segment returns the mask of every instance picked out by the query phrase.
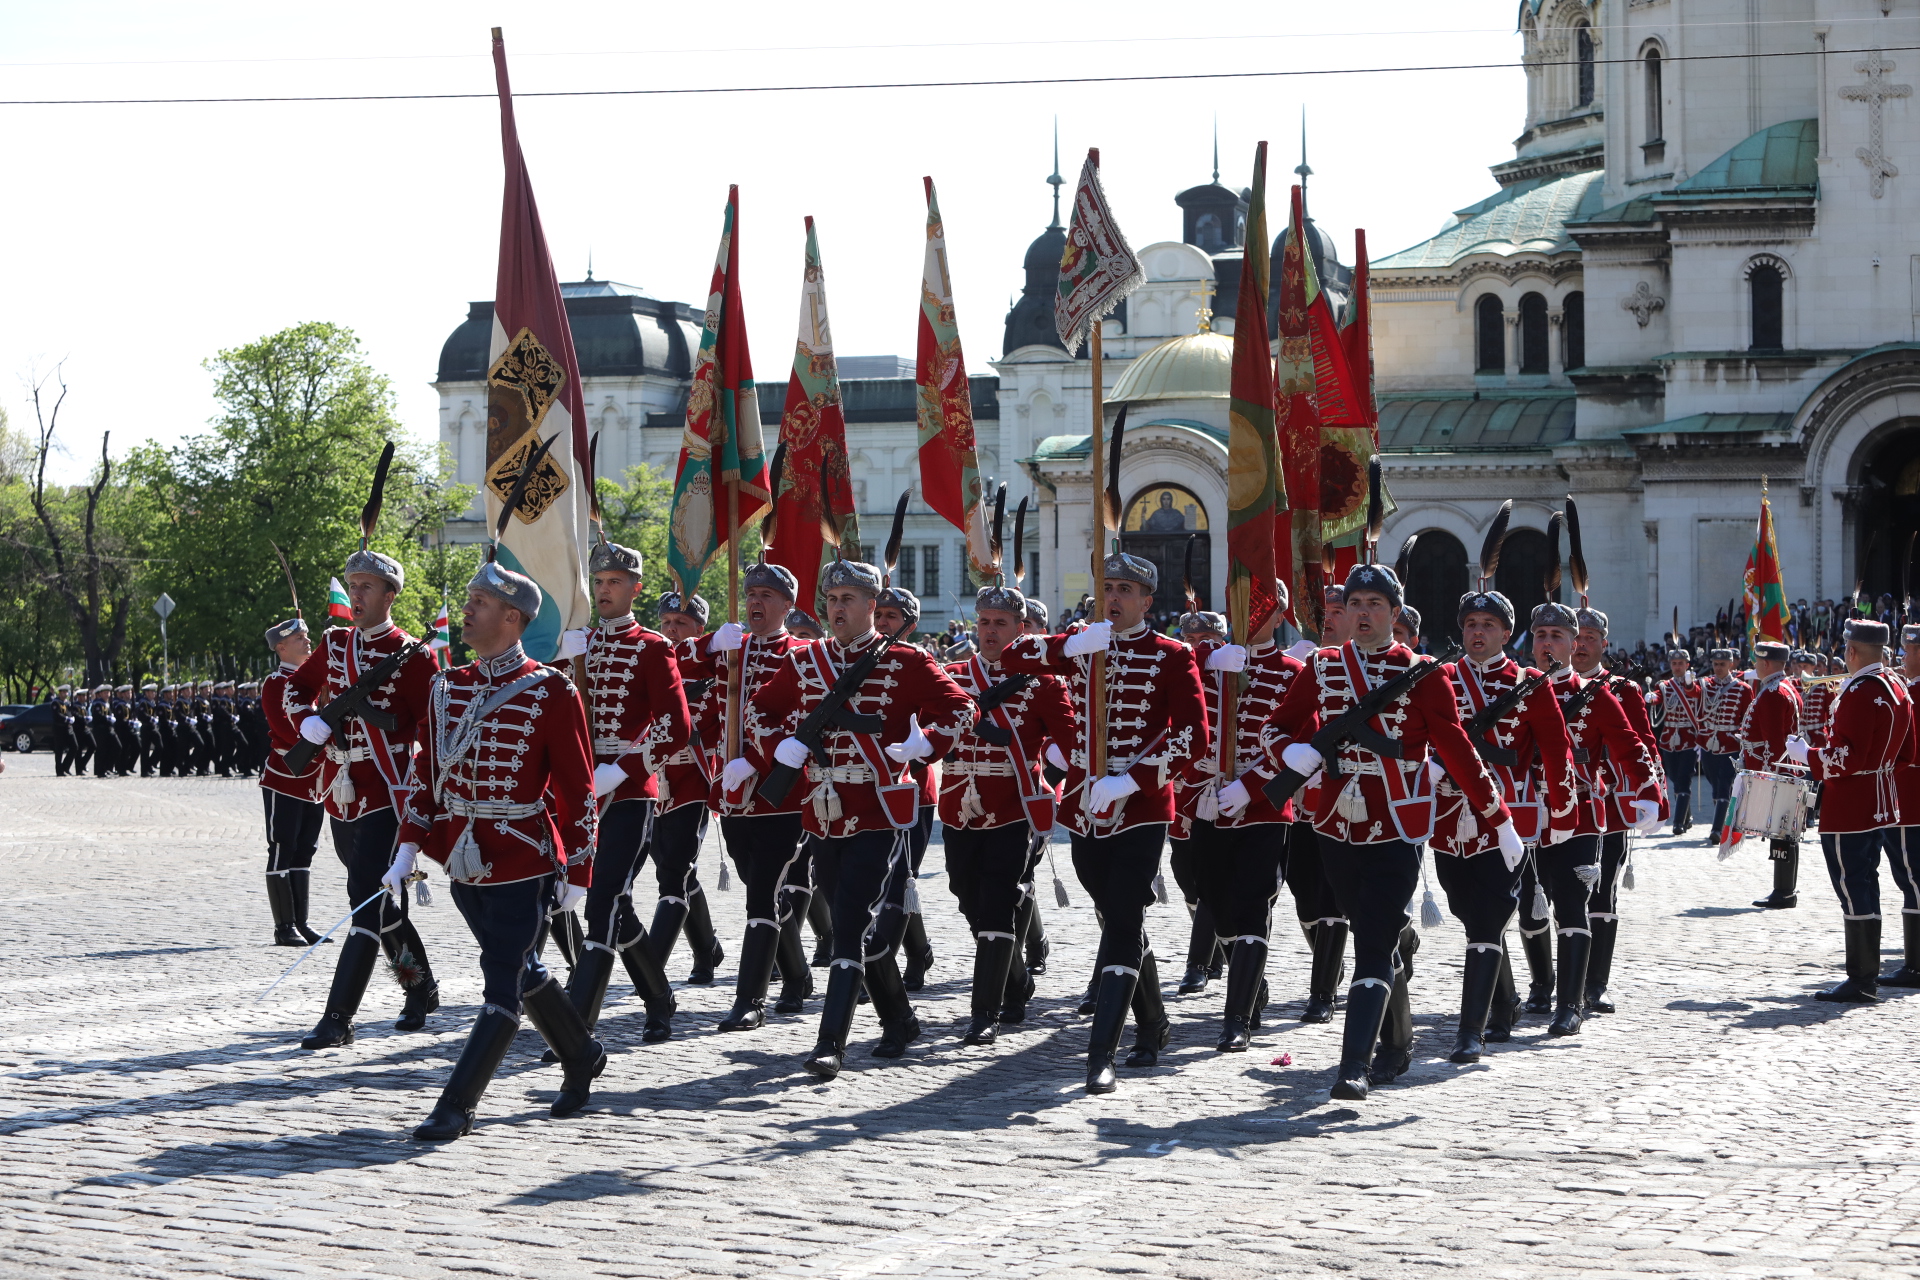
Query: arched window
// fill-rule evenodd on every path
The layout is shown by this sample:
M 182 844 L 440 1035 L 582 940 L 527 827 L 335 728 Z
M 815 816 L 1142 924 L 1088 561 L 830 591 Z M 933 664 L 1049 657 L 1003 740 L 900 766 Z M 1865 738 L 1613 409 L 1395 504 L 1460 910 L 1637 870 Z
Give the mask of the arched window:
M 1663 141 L 1662 82 L 1662 58 L 1658 49 L 1648 49 L 1644 58 L 1645 118 L 1645 144 L 1655 144 Z
M 1549 329 L 1546 299 L 1538 293 L 1528 293 L 1521 298 L 1519 306 L 1520 330 L 1520 372 L 1524 374 L 1544 374 L 1549 372 Z
M 1751 329 L 1751 349 L 1757 351 L 1775 351 L 1783 349 L 1784 277 L 1779 267 L 1763 261 L 1752 268 L 1749 274 Z
M 1476 372 L 1484 374 L 1499 374 L 1504 372 L 1506 359 L 1503 308 L 1499 298 L 1491 294 L 1485 294 L 1475 304 Z
M 1570 370 L 1583 367 L 1585 363 L 1584 340 L 1584 293 L 1574 292 L 1567 295 L 1563 303 L 1563 316 L 1565 351 L 1565 367 Z
M 1423 632 L 1433 646 L 1458 639 L 1460 634 L 1457 619 L 1458 602 L 1470 587 L 1466 549 L 1456 537 L 1440 529 L 1420 532 L 1410 559 L 1405 587 L 1406 601 L 1421 613 Z
M 1578 68 L 1577 105 L 1583 107 L 1593 104 L 1595 93 L 1595 47 L 1590 26 L 1582 23 L 1575 28 L 1575 40 Z
M 1503 543 L 1494 585 L 1516 606 L 1517 630 L 1526 630 L 1532 610 L 1547 599 L 1545 584 L 1552 555 L 1546 535 L 1538 529 L 1518 528 L 1510 530 Z

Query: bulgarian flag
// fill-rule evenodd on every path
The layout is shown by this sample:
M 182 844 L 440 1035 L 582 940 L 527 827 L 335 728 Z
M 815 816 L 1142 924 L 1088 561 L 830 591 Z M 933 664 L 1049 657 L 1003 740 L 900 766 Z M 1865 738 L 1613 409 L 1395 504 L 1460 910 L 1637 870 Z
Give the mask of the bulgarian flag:
M 1267 323 L 1270 266 L 1265 209 L 1267 143 L 1257 144 L 1235 321 L 1230 384 L 1229 504 L 1228 523 L 1230 620 L 1235 640 L 1245 645 L 1279 606 L 1276 591 L 1276 531 L 1286 527 L 1287 493 L 1282 468 L 1275 407 L 1276 387 Z
M 775 495 L 774 541 L 765 558 L 790 570 L 797 580 L 796 603 L 808 612 L 818 612 L 817 582 L 825 560 L 839 544 L 858 546 L 858 528 L 849 471 L 844 415 L 828 318 L 827 301 L 814 221 L 807 216 L 805 265 L 795 354 L 780 429 L 780 440 L 786 450 L 779 491 Z
M 984 583 L 993 572 L 983 505 L 983 484 L 979 473 L 970 392 L 958 330 L 943 225 L 931 176 L 924 180 L 928 211 L 916 367 L 919 455 L 923 496 L 930 507 L 964 533 L 974 578 Z
M 680 590 L 691 595 L 723 544 L 736 556 L 737 535 L 769 502 L 767 467 L 739 283 L 739 187 L 731 185 L 723 219 L 723 228 L 710 285 L 701 340 L 694 368 L 669 519 L 668 562 Z
M 562 296 L 552 264 L 516 128 L 501 30 L 492 31 L 492 49 L 500 107 L 505 181 L 488 376 L 488 432 L 484 486 L 490 529 L 528 456 L 540 440 L 554 440 L 499 542 L 498 561 L 534 579 L 545 595 L 545 606 L 522 640 L 528 653 L 540 659 L 554 654 L 560 631 L 589 625 L 593 612 L 582 572 L 589 544 L 588 442 L 578 366 Z
M 1283 544 L 1276 530 L 1276 568 L 1289 585 L 1295 620 L 1301 630 L 1317 638 L 1321 628 L 1324 583 L 1321 503 L 1315 500 L 1322 492 L 1321 459 L 1321 425 L 1316 397 L 1317 375 L 1310 307 L 1320 291 L 1312 260 L 1304 245 L 1304 214 L 1301 188 L 1295 185 L 1291 194 L 1291 216 L 1282 251 L 1276 369 L 1276 410 L 1285 493 L 1292 497 L 1290 529 Z
M 327 615 L 330 621 L 351 622 L 351 611 L 350 604 L 345 588 L 337 577 L 329 579 L 328 608 Z
M 1757 640 L 1785 641 L 1788 609 L 1766 481 L 1763 476 L 1760 510 L 1755 540 L 1744 569 L 1744 598 L 1749 644 Z
M 448 605 L 444 601 L 441 608 L 433 621 L 428 647 L 434 649 L 445 649 L 450 647 L 450 625 Z

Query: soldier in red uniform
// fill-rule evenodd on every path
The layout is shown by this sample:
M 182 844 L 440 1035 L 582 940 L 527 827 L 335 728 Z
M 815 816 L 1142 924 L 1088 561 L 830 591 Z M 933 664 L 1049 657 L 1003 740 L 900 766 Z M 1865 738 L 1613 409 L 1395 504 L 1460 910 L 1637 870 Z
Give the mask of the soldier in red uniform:
M 1573 834 L 1572 748 L 1558 704 L 1550 690 L 1540 686 L 1485 726 L 1477 723 L 1522 682 L 1541 673 L 1524 667 L 1505 654 L 1516 622 L 1512 604 L 1501 592 L 1480 590 L 1461 597 L 1459 617 L 1465 656 L 1447 669 L 1459 714 L 1471 743 L 1495 779 L 1522 843 L 1562 842 Z M 1432 845 L 1436 870 L 1453 915 L 1461 921 L 1467 936 L 1459 1028 L 1451 1060 L 1460 1064 L 1478 1062 L 1487 1040 L 1509 1040 L 1518 1005 L 1504 938 L 1519 897 L 1524 851 L 1501 850 L 1496 832 L 1476 818 L 1462 790 L 1435 765 L 1428 766 L 1435 775 L 1436 813 Z
M 1495 784 L 1465 735 L 1444 669 L 1436 670 L 1391 701 L 1329 759 L 1311 744 L 1315 734 L 1358 706 L 1365 694 L 1423 661 L 1392 638 L 1391 625 L 1403 602 L 1401 584 L 1392 569 L 1364 562 L 1351 570 L 1344 588 L 1344 614 L 1351 637 L 1344 645 L 1316 650 L 1262 733 L 1269 760 L 1307 778 L 1326 770 L 1312 816 L 1324 868 L 1353 933 L 1355 979 L 1348 992 L 1341 1058 L 1332 1089 L 1334 1098 L 1364 1100 L 1370 1087 L 1395 1080 L 1410 1066 L 1413 1031 L 1401 943 L 1409 921 L 1405 908 L 1418 884 L 1422 842 L 1431 837 L 1434 811 L 1428 763 L 1430 749 L 1459 787 L 1476 818 L 1494 832 L 1502 850 L 1516 861 L 1522 844 Z
M 911 875 L 917 880 L 931 836 L 939 800 L 934 773 L 925 763 L 916 763 L 909 769 L 919 790 L 916 823 L 908 834 Z M 912 592 L 891 584 L 890 578 L 877 600 L 874 616 L 874 628 L 882 635 L 893 636 L 911 621 L 913 630 L 918 630 L 921 613 L 921 603 Z M 920 911 L 916 908 L 908 912 L 902 947 L 906 961 L 903 978 L 906 991 L 916 992 L 922 989 L 926 975 L 933 965 L 934 956 Z M 911 900 L 918 902 L 917 890 Z
M 1292 804 L 1295 817 L 1288 838 L 1284 877 L 1294 901 L 1296 915 L 1312 953 L 1309 974 L 1309 993 L 1299 1020 L 1309 1023 L 1331 1022 L 1344 966 L 1350 927 L 1321 864 L 1318 836 L 1313 819 L 1319 808 L 1318 781 L 1311 781 L 1297 792 Z M 1329 586 L 1324 591 L 1322 640 L 1327 647 L 1337 648 L 1349 638 L 1342 586 Z M 1288 655 L 1304 663 L 1318 648 L 1311 640 L 1303 639 L 1288 648 Z
M 1603 835 L 1633 825 L 1646 832 L 1658 821 L 1657 784 L 1644 738 L 1636 731 L 1606 679 L 1589 680 L 1570 670 L 1580 621 L 1572 609 L 1551 600 L 1537 607 L 1531 620 L 1536 665 L 1564 668 L 1551 684 L 1565 720 L 1573 752 L 1575 793 L 1574 836 L 1562 843 L 1541 846 L 1536 853 L 1540 884 L 1551 904 L 1559 941 L 1555 1010 L 1548 1034 L 1563 1036 L 1578 1033 L 1583 1023 L 1594 932 L 1588 917 L 1593 890 L 1600 884 Z
M 1825 746 L 1828 716 L 1832 695 L 1837 682 L 1824 678 L 1825 660 L 1821 655 L 1810 651 L 1796 653 L 1796 664 L 1801 669 L 1793 674 L 1799 685 L 1802 709 L 1800 735 L 1813 746 Z
M 1684 648 L 1674 647 L 1666 651 L 1670 677 L 1659 682 L 1648 701 L 1661 717 L 1656 733 L 1660 760 L 1670 789 L 1672 812 L 1672 835 L 1682 835 L 1692 827 L 1691 800 L 1692 786 L 1697 764 L 1702 721 L 1701 698 L 1703 687 L 1693 674 L 1690 656 Z
M 1025 950 L 1025 967 L 1028 975 L 1036 977 L 1045 973 L 1050 953 L 1050 943 L 1039 908 L 1035 890 L 1037 867 L 1048 846 L 1052 831 L 1034 831 L 1027 875 L 1022 880 L 1022 896 L 1017 911 L 1016 931 L 1021 936 Z M 1045 603 L 1027 596 L 1022 635 L 1043 635 L 1049 634 L 1049 613 Z M 1064 762 L 1064 755 L 1058 744 L 1053 744 L 1047 765 L 1043 766 L 1043 774 L 1050 788 L 1056 788 L 1064 778 L 1065 769 L 1051 758 L 1057 753 Z M 1023 1006 L 1018 1011 L 1024 1015 Z
M 1715 793 L 1715 806 L 1709 842 L 1720 843 L 1732 784 L 1737 771 L 1739 744 L 1739 727 L 1752 696 L 1752 688 L 1734 673 L 1736 654 L 1732 648 L 1715 648 L 1709 653 L 1713 673 L 1702 682 L 1699 731 L 1702 754 L 1701 772 Z
M 266 883 L 275 929 L 275 946 L 309 946 L 321 939 L 308 925 L 310 870 L 325 815 L 318 791 L 321 774 L 317 762 L 299 775 L 287 770 L 284 753 L 300 739 L 288 712 L 285 695 L 288 681 L 313 650 L 305 620 L 297 616 L 268 628 L 264 638 L 279 660 L 279 667 L 261 683 L 260 704 L 268 727 L 270 748 L 259 772 L 269 853 Z
M 1144 919 L 1167 830 L 1174 813 L 1172 778 L 1209 746 L 1201 679 L 1192 652 L 1184 644 L 1155 632 L 1147 621 L 1159 575 L 1152 562 L 1118 552 L 1103 561 L 1102 618 L 1067 636 L 1024 636 L 1006 648 L 1002 664 L 1008 672 L 1062 676 L 1068 681 L 1081 734 L 1070 756 L 1059 822 L 1070 830 L 1075 871 L 1093 900 L 1103 928 L 1096 962 L 1100 976 L 1089 1043 L 1087 1091 L 1102 1094 L 1115 1089 L 1114 1058 L 1131 1007 L 1138 1027 L 1128 1066 L 1154 1066 L 1171 1032 L 1159 989 L 1157 965 L 1145 935 Z M 1091 778 L 1090 727 L 1096 717 L 1106 730 L 1106 773 Z M 1104 705 L 1089 711 L 1093 655 L 1105 654 Z
M 1187 772 L 1175 778 L 1175 814 L 1169 828 L 1169 868 L 1186 904 L 1191 925 L 1185 969 L 1177 989 L 1183 995 L 1200 993 L 1223 972 L 1225 954 L 1213 909 L 1203 900 L 1194 838 L 1195 810 L 1202 796 L 1215 789 L 1212 773 Z M 1220 691 L 1228 675 L 1206 670 L 1207 655 L 1215 654 L 1227 642 L 1228 622 L 1224 615 L 1196 608 L 1190 597 L 1190 609 L 1178 619 L 1179 638 L 1195 651 L 1196 661 L 1202 666 L 1208 725 L 1220 724 Z
M 1064 684 L 1055 677 L 1006 674 L 1000 664 L 1007 645 L 1024 631 L 1025 600 L 1016 588 L 1000 585 L 981 588 L 976 599 L 978 653 L 945 669 L 977 705 L 974 726 L 941 764 L 940 810 L 948 879 L 976 940 L 971 1016 L 964 1043 L 993 1044 L 1000 1021 L 1017 1021 L 1033 991 L 1033 977 L 1014 963 L 1021 936 L 1020 904 L 1030 896 L 1033 834 L 1051 832 L 1057 797 L 1041 776 L 1048 748 L 1075 741 L 1076 727 Z
M 1786 749 L 1786 739 L 1798 733 L 1802 711 L 1797 687 L 1787 674 L 1790 649 L 1783 643 L 1762 640 L 1754 645 L 1757 686 L 1739 726 L 1742 770 L 1776 772 Z M 1752 904 L 1764 908 L 1791 908 L 1797 906 L 1798 839 L 1772 838 L 1769 852 L 1773 870 L 1773 893 Z
M 648 942 L 656 961 L 664 966 L 683 930 L 694 960 L 686 985 L 710 985 L 725 953 L 713 926 L 708 897 L 698 878 L 698 859 L 708 824 L 707 800 L 716 768 L 712 745 L 691 729 L 688 744 L 660 762 L 656 775 L 660 787 L 650 840 L 659 894 Z M 660 596 L 656 609 L 661 632 L 678 651 L 705 632 L 710 606 L 702 597 L 669 590 Z M 700 705 L 711 679 L 684 679 L 685 697 L 691 711 Z
M 592 877 L 596 826 L 589 727 L 577 692 L 563 673 L 527 658 L 519 641 L 542 607 L 541 590 L 532 580 L 488 560 L 469 583 L 462 633 L 476 660 L 435 678 L 418 761 L 418 783 L 407 803 L 398 849 L 382 881 L 400 898 L 422 852 L 445 868 L 453 901 L 479 944 L 484 1004 L 438 1103 L 413 1137 L 428 1141 L 447 1141 L 470 1133 L 476 1106 L 518 1030 L 523 1009 L 563 1067 L 564 1084 L 549 1111 L 557 1119 L 583 1107 L 608 1058 L 578 1009 L 540 959 L 540 942 L 550 910 L 573 911 L 587 898 Z
M 1911 718 L 1914 725 L 1913 737 L 1903 759 L 1895 767 L 1896 790 L 1903 825 L 1886 829 L 1885 844 L 1889 867 L 1902 894 L 1902 920 L 1903 964 L 1895 973 L 1880 978 L 1880 985 L 1897 987 L 1920 987 L 1920 709 Z M 1896 675 L 1907 687 L 1910 699 L 1920 688 L 1920 624 L 1908 623 L 1901 627 L 1902 664 Z
M 737 803 L 778 765 L 803 772 L 787 798 L 800 797 L 801 817 L 812 844 L 816 882 L 832 903 L 835 944 L 818 1043 L 803 1065 L 825 1080 L 840 1072 L 862 982 L 883 1024 L 883 1037 L 873 1056 L 897 1059 L 921 1032 L 895 960 L 906 923 L 909 835 L 918 818 L 919 789 L 906 767 L 917 760 L 931 764 L 973 728 L 973 702 L 923 651 L 880 635 L 873 629 L 874 605 L 883 587 L 877 568 L 863 563 L 836 559 L 821 575 L 829 637 L 789 653 L 770 679 L 753 692 L 745 720 L 744 756 L 727 761 L 721 781 L 730 803 Z M 793 735 L 807 717 L 874 645 L 884 646 L 877 661 L 813 744 Z M 862 728 L 866 717 L 878 717 L 879 730 Z
M 778 952 L 783 986 L 776 1011 L 799 1012 L 813 985 L 798 933 L 811 894 L 807 844 L 803 839 L 798 786 L 778 805 L 772 805 L 749 790 L 727 789 L 716 773 L 708 805 L 719 814 L 723 842 L 745 886 L 747 923 L 742 945 L 733 1008 L 717 1024 L 722 1031 L 748 1030 L 762 1026 L 773 964 Z M 727 688 L 725 653 L 733 653 L 739 675 L 743 719 L 754 691 L 784 666 L 789 653 L 805 646 L 784 629 L 798 584 L 792 573 L 780 565 L 759 561 L 747 567 L 743 575 L 746 627 L 728 622 L 711 634 L 683 642 L 677 653 L 683 679 L 710 680 L 694 720 L 702 740 L 718 753 L 724 749 Z
M 1788 755 L 1809 767 L 1822 786 L 1819 820 L 1820 837 L 1829 873 L 1842 907 L 1847 977 L 1840 985 L 1815 995 L 1820 1001 L 1867 1004 L 1878 999 L 1881 930 L 1878 866 L 1887 831 L 1900 828 L 1902 818 L 1896 776 L 1901 766 L 1914 763 L 1913 706 L 1906 682 L 1882 664 L 1890 629 L 1883 623 L 1858 617 L 1847 624 L 1845 662 L 1850 673 L 1833 702 L 1827 746 L 1815 748 L 1796 736 L 1787 741 Z
M 1196 651 L 1210 694 L 1209 723 L 1216 727 L 1211 751 L 1189 762 L 1188 777 L 1202 780 L 1193 826 L 1200 896 L 1230 957 L 1222 1031 L 1215 1048 L 1222 1052 L 1244 1052 L 1266 1002 L 1266 964 L 1269 952 L 1272 910 L 1287 859 L 1287 836 L 1294 817 L 1292 802 L 1277 808 L 1263 790 L 1278 772 L 1262 748 L 1261 733 L 1304 665 L 1274 644 L 1273 635 L 1290 603 L 1285 582 L 1274 582 L 1278 607 L 1248 639 L 1248 645 L 1204 644 Z M 1232 726 L 1217 713 L 1231 680 L 1235 682 Z
M 349 557 L 343 569 L 353 626 L 327 630 L 321 646 L 288 678 L 284 700 L 289 719 L 305 740 L 322 746 L 320 788 L 325 797 L 335 851 L 346 869 L 348 903 L 357 906 L 375 895 L 396 847 L 400 815 L 410 791 L 413 747 L 437 664 L 424 649 L 413 654 L 373 694 L 368 704 L 393 719 L 395 728 L 385 730 L 355 715 L 338 734 L 315 711 L 350 689 L 370 669 L 412 641 L 391 619 L 391 606 L 405 582 L 401 564 L 384 554 L 363 548 Z M 382 948 L 406 994 L 397 1030 L 419 1030 L 439 1005 L 438 992 L 421 938 L 409 918 L 407 903 L 382 896 L 355 913 L 351 932 L 342 946 L 326 1008 L 316 1028 L 301 1044 L 308 1049 L 330 1048 L 353 1041 L 353 1019 Z
M 677 1001 L 632 900 L 633 883 L 649 853 L 660 766 L 687 747 L 690 736 L 689 711 L 670 641 L 636 622 L 632 608 L 642 587 L 640 553 L 602 539 L 590 551 L 588 570 L 600 626 L 562 632 L 558 658 L 584 658 L 599 824 L 594 880 L 584 907 L 585 936 L 580 959 L 569 978 L 568 994 L 590 1030 L 596 1027 L 616 957 L 624 966 L 647 1010 L 643 1041 L 651 1044 L 669 1039 Z

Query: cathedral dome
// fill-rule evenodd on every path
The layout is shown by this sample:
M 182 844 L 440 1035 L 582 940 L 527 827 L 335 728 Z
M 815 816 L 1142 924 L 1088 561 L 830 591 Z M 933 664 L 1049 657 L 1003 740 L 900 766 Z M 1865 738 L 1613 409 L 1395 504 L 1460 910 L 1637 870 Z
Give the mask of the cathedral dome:
M 1229 398 L 1233 344 L 1232 338 L 1208 331 L 1168 339 L 1131 362 L 1106 398 L 1107 403 Z
M 1066 231 L 1056 223 L 1043 231 L 1030 245 L 1023 263 L 1026 280 L 1022 294 L 1007 314 L 1003 344 L 1003 356 L 1025 346 L 1049 346 L 1065 352 L 1057 332 L 1055 305 L 1061 260 L 1066 241 Z

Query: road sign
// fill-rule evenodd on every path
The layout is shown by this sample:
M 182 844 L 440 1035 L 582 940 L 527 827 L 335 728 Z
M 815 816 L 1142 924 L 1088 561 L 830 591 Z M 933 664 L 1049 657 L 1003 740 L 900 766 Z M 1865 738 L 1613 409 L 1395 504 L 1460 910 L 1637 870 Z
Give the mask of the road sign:
M 154 603 L 154 610 L 163 622 L 169 617 L 176 607 L 176 603 L 170 596 L 163 592 Z

